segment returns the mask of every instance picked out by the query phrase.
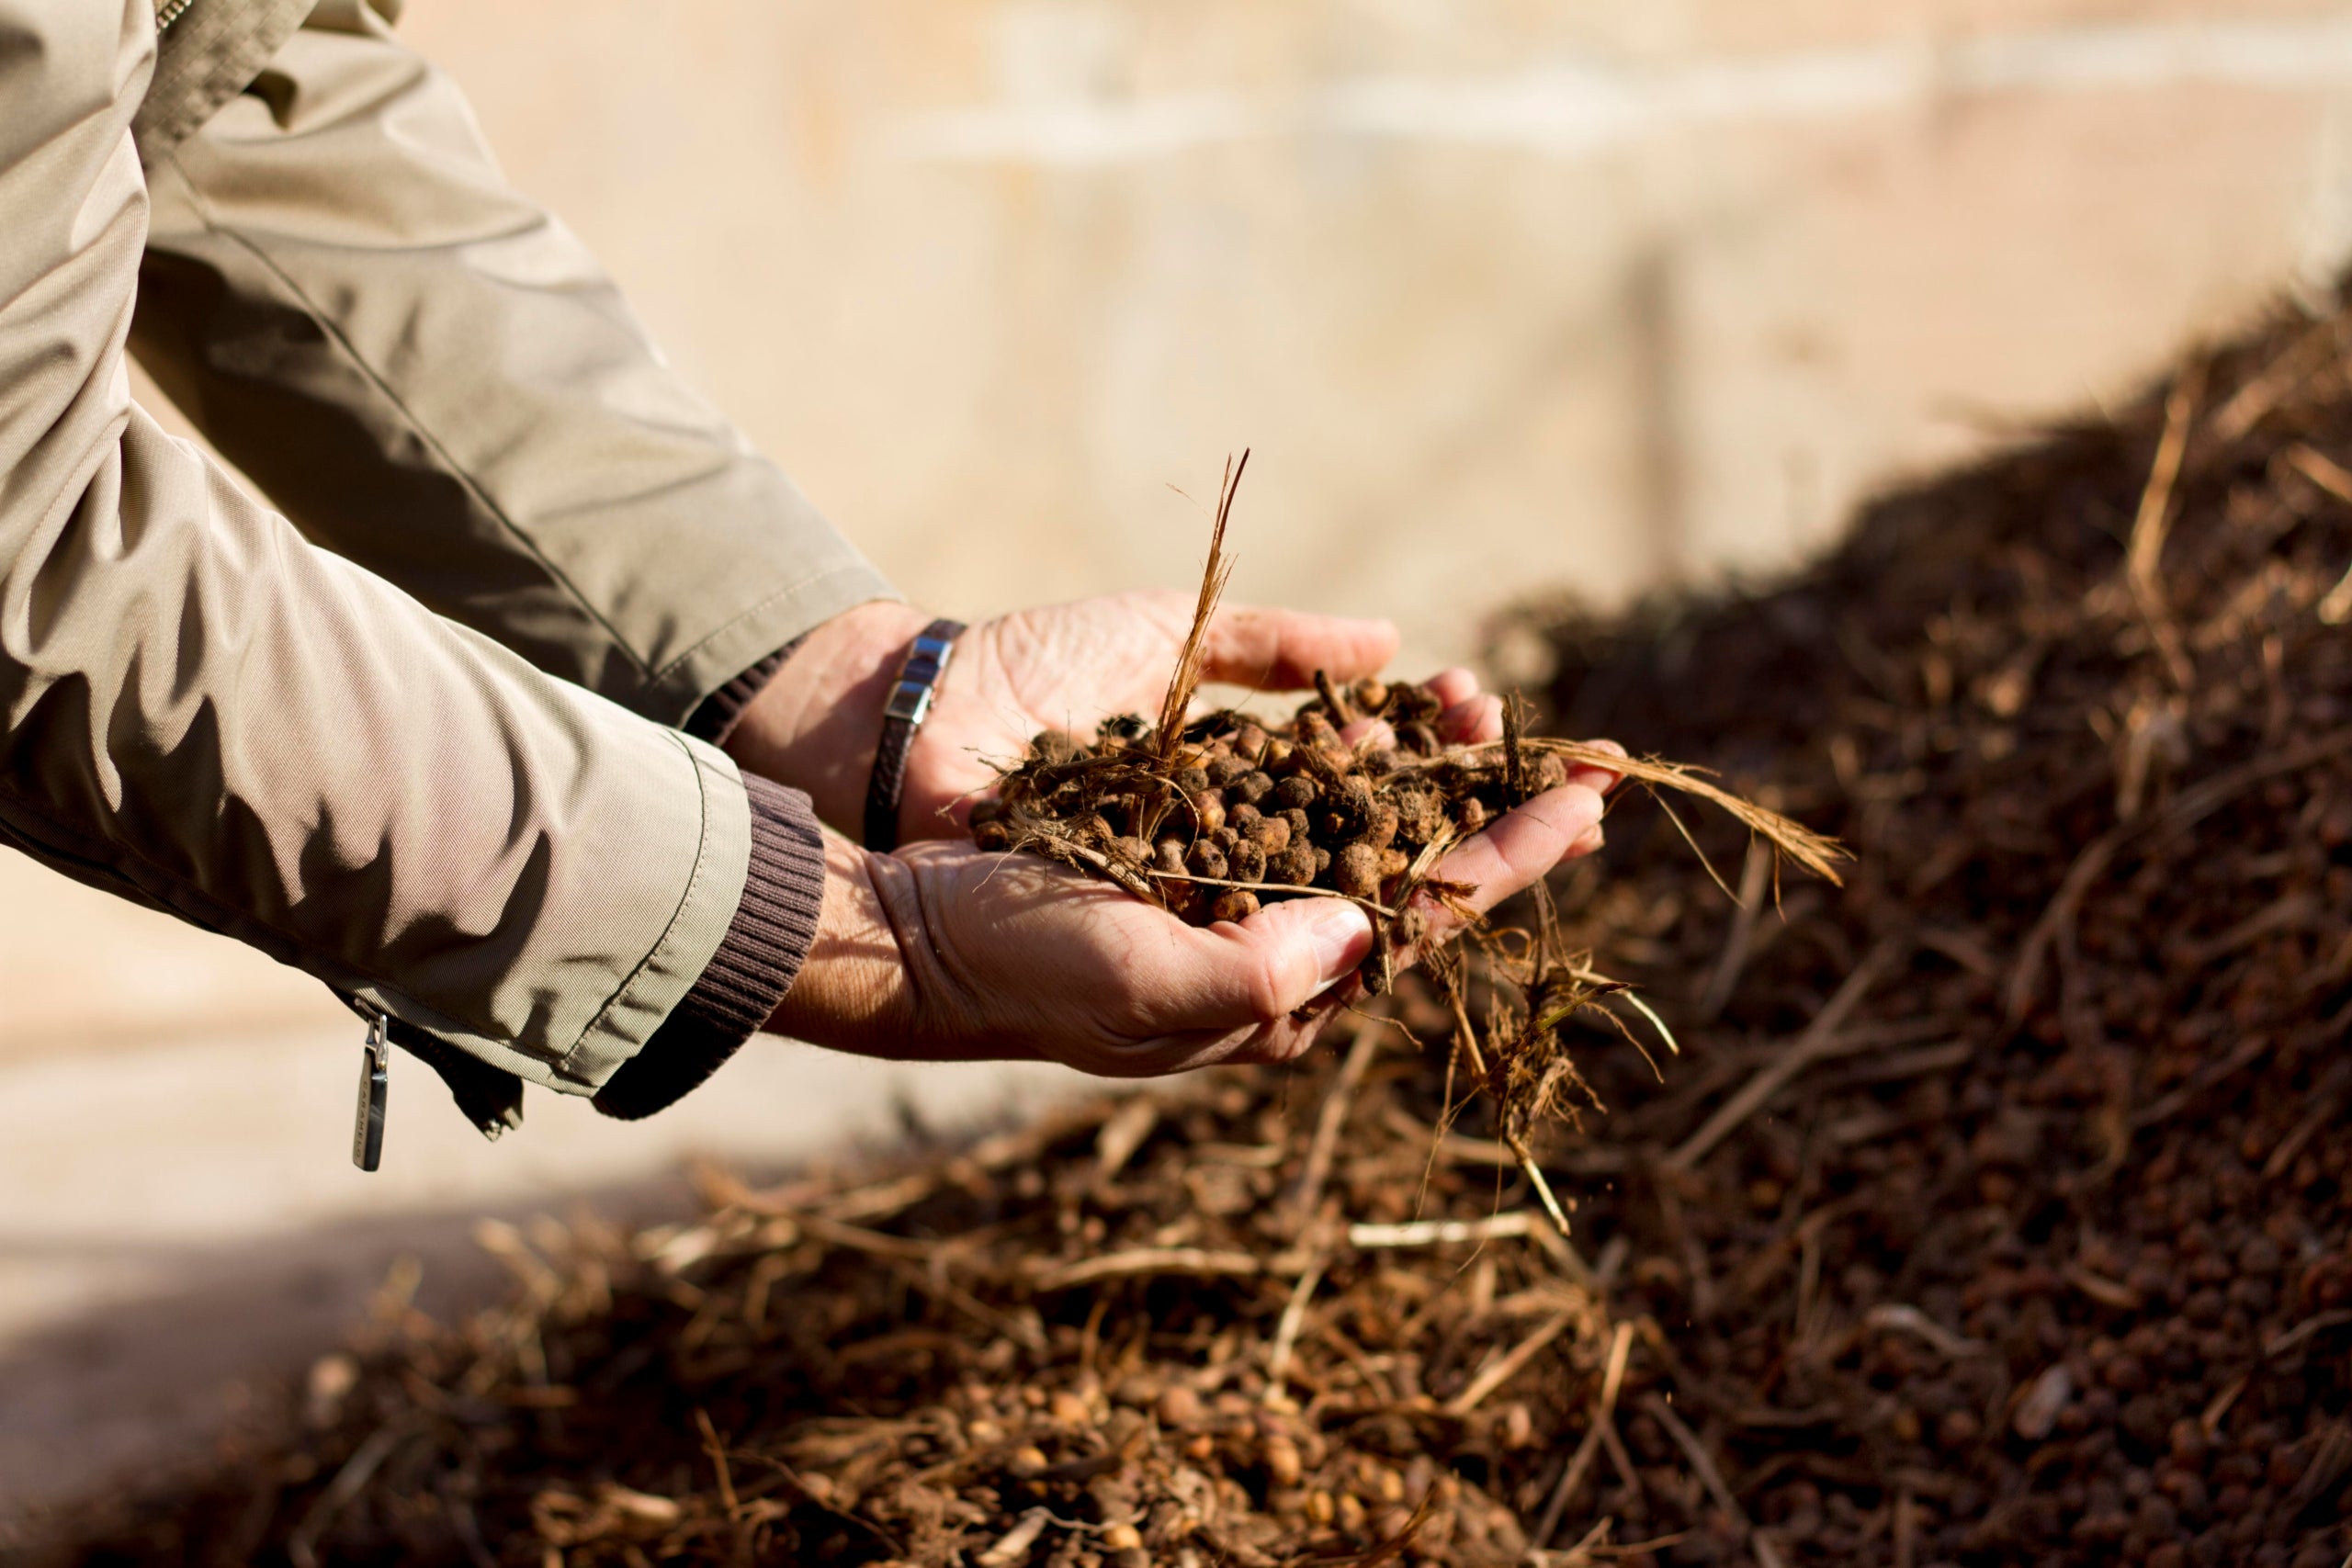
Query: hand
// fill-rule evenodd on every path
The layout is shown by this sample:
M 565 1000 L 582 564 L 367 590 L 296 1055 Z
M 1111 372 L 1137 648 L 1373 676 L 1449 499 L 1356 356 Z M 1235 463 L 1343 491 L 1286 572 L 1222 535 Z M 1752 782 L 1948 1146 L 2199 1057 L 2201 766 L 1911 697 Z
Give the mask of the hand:
M 1274 902 L 1244 921 L 1195 928 L 1123 891 L 1034 855 L 985 852 L 965 842 L 930 841 L 878 856 L 828 836 L 829 878 L 821 926 L 799 976 L 768 1025 L 775 1032 L 858 1054 L 908 1060 L 1051 1060 L 1096 1076 L 1148 1077 L 1219 1063 L 1288 1061 L 1307 1049 L 1333 1010 L 1308 1003 L 1343 998 L 1373 942 L 1369 919 L 1357 906 L 1337 898 L 1310 897 Z M 1615 775 L 1582 768 L 1565 785 L 1531 800 L 1454 850 L 1438 866 L 1440 876 L 1472 887 L 1465 904 L 1480 913 L 1600 842 L 1601 795 Z M 1458 926 L 1459 917 L 1425 900 L 1433 942 Z
M 910 751 L 899 815 L 903 840 L 963 837 L 970 807 L 1042 729 L 1063 727 L 1089 736 L 1102 718 L 1122 712 L 1155 716 L 1193 613 L 1191 595 L 1145 591 L 1012 614 L 973 627 L 961 637 L 932 710 Z M 866 781 L 881 728 L 881 707 L 909 644 L 930 617 L 903 604 L 864 604 L 814 630 L 748 708 L 726 748 L 745 769 L 809 792 L 820 818 L 854 837 L 860 833 Z M 1393 625 L 1235 605 L 1221 609 L 1211 625 L 1204 677 L 1209 681 L 1274 691 L 1305 690 L 1319 667 L 1339 682 L 1375 673 L 1395 654 L 1397 639 Z M 1458 669 L 1430 682 L 1448 706 L 1437 725 L 1446 739 L 1474 743 L 1499 736 L 1499 703 Z

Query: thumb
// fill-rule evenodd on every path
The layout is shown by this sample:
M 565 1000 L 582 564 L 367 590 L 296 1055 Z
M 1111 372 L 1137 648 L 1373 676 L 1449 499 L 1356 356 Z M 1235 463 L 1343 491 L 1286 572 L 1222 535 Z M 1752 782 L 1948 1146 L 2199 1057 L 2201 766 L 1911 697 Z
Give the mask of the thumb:
M 1369 918 L 1358 906 L 1339 897 L 1313 897 L 1291 899 L 1266 907 L 1238 924 L 1222 922 L 1198 931 L 1182 1010 L 1190 1027 L 1230 1029 L 1278 1021 L 1349 976 L 1372 950 L 1373 933 Z
M 1374 673 L 1395 656 L 1399 641 L 1396 627 L 1387 621 L 1342 618 L 1277 608 L 1237 606 L 1221 610 L 1211 624 L 1206 642 L 1204 674 L 1207 680 L 1283 690 L 1309 686 L 1316 670 L 1323 669 L 1335 680 L 1348 681 Z

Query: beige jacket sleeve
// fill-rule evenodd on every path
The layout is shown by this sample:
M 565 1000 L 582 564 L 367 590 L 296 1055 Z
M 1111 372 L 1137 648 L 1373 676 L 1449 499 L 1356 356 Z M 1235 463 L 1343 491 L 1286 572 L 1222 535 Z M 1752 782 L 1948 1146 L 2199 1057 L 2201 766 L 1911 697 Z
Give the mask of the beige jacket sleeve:
M 678 724 L 728 681 L 826 618 L 892 591 L 782 474 L 673 372 L 578 238 L 507 186 L 455 85 L 392 38 L 387 20 L 361 0 L 326 0 L 251 86 L 150 168 L 153 205 L 132 348 L 177 404 L 309 536 L 553 672 L 664 724 Z
M 559 1090 L 594 1092 L 645 1043 L 707 968 L 742 898 L 752 836 L 745 787 L 725 755 L 546 673 L 342 556 L 316 547 L 130 403 L 123 355 L 151 209 L 129 124 L 153 62 L 153 1 L 0 0 L 0 835 L 74 875 L 240 938 L 479 1059 Z M 532 563 L 561 549 L 506 554 L 512 618 L 562 644 L 561 624 L 590 615 Z M 638 648 L 673 668 L 715 627 Z M 687 476 L 651 461 L 634 469 L 652 495 Z M 325 330 L 288 315 L 247 342 Z M 598 584 L 625 615 L 631 597 L 617 568 Z M 449 579 L 453 607 L 500 597 Z M 596 575 L 591 552 L 565 558 L 572 579 Z M 575 518 L 594 510 L 582 492 L 552 510 Z M 373 217 L 348 213 L 341 230 L 368 235 Z M 376 555 L 401 547 L 389 516 Z M 334 434 L 313 428 L 295 438 L 313 449 Z M 496 432 L 470 430 L 494 454 Z

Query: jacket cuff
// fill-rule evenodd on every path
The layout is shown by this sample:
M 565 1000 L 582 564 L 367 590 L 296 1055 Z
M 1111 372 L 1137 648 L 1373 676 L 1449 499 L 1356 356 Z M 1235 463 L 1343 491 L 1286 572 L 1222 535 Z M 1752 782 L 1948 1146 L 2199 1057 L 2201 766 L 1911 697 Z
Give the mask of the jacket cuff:
M 728 930 L 702 976 L 640 1050 L 614 1073 L 592 1101 L 601 1112 L 622 1120 L 642 1119 L 668 1107 L 709 1077 L 763 1025 L 789 989 L 813 942 L 821 911 L 826 874 L 822 831 L 807 795 L 748 774 L 743 779 L 751 813 L 750 854 L 743 893 Z
M 691 714 L 683 728 L 688 735 L 714 745 L 722 745 L 741 719 L 748 706 L 806 638 L 806 633 L 768 655 L 709 694 Z

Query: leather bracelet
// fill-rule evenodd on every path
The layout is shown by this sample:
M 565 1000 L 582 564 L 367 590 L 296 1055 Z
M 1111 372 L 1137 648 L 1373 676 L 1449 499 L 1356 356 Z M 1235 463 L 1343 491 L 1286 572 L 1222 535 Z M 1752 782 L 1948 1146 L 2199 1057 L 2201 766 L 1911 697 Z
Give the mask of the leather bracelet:
M 885 705 L 882 728 L 869 779 L 865 806 L 864 840 L 866 849 L 887 853 L 899 844 L 899 818 L 907 761 L 914 735 L 927 716 L 953 652 L 954 638 L 966 629 L 964 624 L 944 618 L 933 621 L 914 638 Z

